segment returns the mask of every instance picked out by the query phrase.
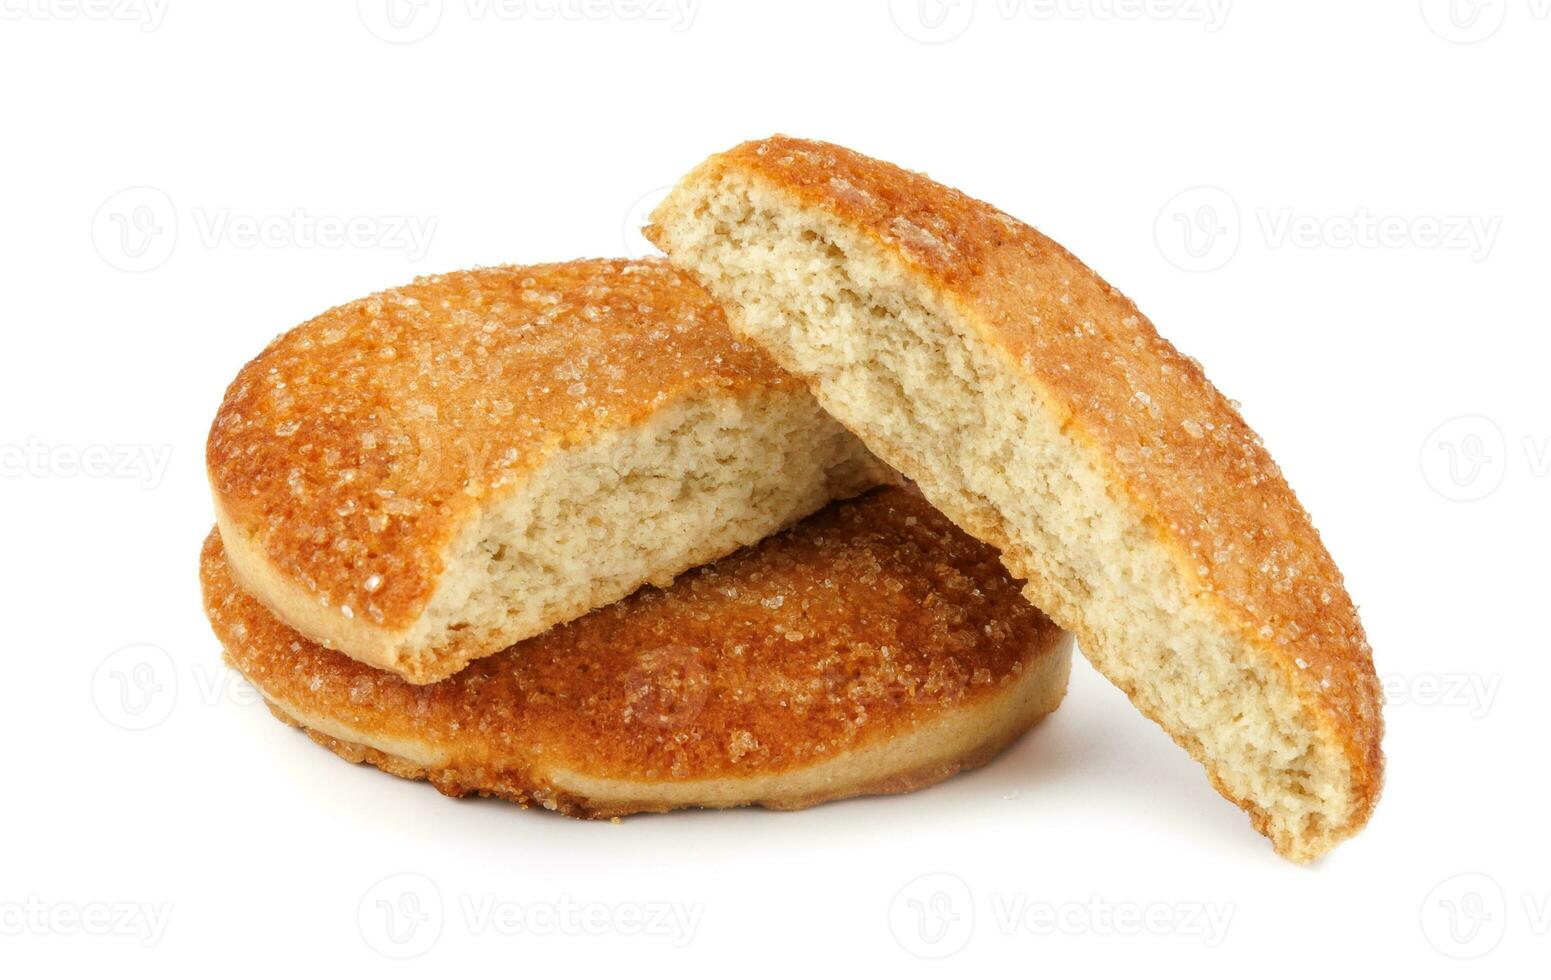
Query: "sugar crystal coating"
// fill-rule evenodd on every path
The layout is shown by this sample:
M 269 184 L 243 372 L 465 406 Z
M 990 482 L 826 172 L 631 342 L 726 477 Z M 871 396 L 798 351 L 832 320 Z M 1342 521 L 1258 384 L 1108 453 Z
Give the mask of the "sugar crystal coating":
M 432 276 L 334 308 L 279 337 L 241 371 L 226 393 L 208 438 L 207 460 L 212 486 L 229 516 L 254 536 L 276 570 L 314 592 L 320 603 L 390 628 L 411 622 L 433 591 L 441 547 L 482 498 L 512 490 L 551 453 L 588 440 L 604 429 L 626 429 L 677 399 L 711 390 L 791 388 L 794 383 L 763 354 L 732 335 L 721 311 L 705 293 L 661 260 L 590 260 L 544 266 L 489 268 Z
M 886 488 L 831 507 L 782 534 L 680 577 L 666 590 L 648 587 L 622 601 L 479 661 L 444 682 L 418 687 L 303 639 L 273 618 L 231 581 L 216 534 L 205 543 L 201 570 L 207 613 L 234 666 L 274 699 L 385 737 L 418 739 L 446 749 L 465 764 L 512 768 L 559 763 L 598 776 L 646 779 L 702 778 L 784 770 L 906 730 L 945 709 L 995 695 L 1061 635 L 1049 620 L 1020 596 L 1021 583 L 1006 574 L 994 549 L 969 538 L 908 489 Z

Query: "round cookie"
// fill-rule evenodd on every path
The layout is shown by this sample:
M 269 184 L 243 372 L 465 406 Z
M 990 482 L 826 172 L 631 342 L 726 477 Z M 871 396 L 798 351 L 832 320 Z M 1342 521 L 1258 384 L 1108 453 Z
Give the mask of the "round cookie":
M 779 535 L 680 577 L 665 590 L 653 587 L 479 661 L 440 683 L 418 686 L 312 643 L 274 618 L 234 582 L 215 533 L 206 542 L 200 567 L 207 612 L 229 663 L 253 683 L 277 714 L 344 758 L 431 783 L 449 796 L 482 793 L 590 818 L 689 807 L 763 806 L 788 810 L 855 795 L 910 791 L 984 763 L 1058 705 L 1066 689 L 1072 640 L 1025 600 L 990 548 L 965 535 L 909 490 L 890 487 L 832 506 Z
M 735 338 L 710 296 L 662 261 L 588 260 L 541 266 L 488 268 L 432 276 L 330 310 L 274 340 L 231 384 L 209 434 L 206 460 L 227 561 L 237 581 L 286 623 L 333 649 L 421 684 L 447 677 L 470 661 L 726 554 L 886 478 L 886 470 L 760 350 Z
M 722 301 L 732 324 L 809 384 L 822 405 L 960 526 L 1000 549 L 1030 600 L 1077 634 L 1084 654 L 1205 767 L 1214 787 L 1243 808 L 1282 854 L 1299 861 L 1313 859 L 1366 824 L 1383 784 L 1381 697 L 1369 645 L 1339 571 L 1300 504 L 1257 436 L 1193 361 L 1174 349 L 1130 301 L 1059 245 L 1009 214 L 927 178 L 835 145 L 778 136 L 716 154 L 683 179 L 654 214 L 647 235 Z

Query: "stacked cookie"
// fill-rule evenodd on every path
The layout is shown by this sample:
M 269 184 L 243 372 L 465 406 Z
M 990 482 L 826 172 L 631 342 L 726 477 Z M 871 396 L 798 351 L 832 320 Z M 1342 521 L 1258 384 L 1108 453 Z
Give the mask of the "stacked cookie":
M 1094 664 L 1204 765 L 1210 778 L 1288 858 L 1308 861 L 1363 826 L 1380 791 L 1382 718 L 1370 651 L 1340 575 L 1278 469 L 1231 405 L 1124 298 L 1064 250 L 1015 218 L 920 176 L 827 144 L 776 137 L 715 156 L 691 173 L 659 208 L 648 231 L 670 261 L 596 261 L 440 275 L 334 309 L 279 338 L 233 382 L 210 435 L 208 458 L 218 520 L 201 562 L 207 608 L 230 662 L 254 682 L 276 713 L 346 758 L 429 780 L 448 793 L 483 792 L 585 815 L 752 803 L 783 807 L 921 786 L 988 759 L 1058 704 L 1066 684 L 1070 629 Z
M 448 794 L 486 793 L 586 816 L 753 803 L 790 808 L 857 794 L 911 789 L 985 761 L 1060 703 L 1069 667 L 1070 638 L 1025 601 L 993 549 L 957 529 L 891 474 L 759 348 L 737 339 L 711 297 L 664 261 L 493 268 L 434 277 L 333 309 L 282 336 L 238 374 L 216 418 L 206 451 L 219 524 L 201 558 L 207 610 L 230 663 L 252 681 L 275 712 L 345 758 L 430 781 Z

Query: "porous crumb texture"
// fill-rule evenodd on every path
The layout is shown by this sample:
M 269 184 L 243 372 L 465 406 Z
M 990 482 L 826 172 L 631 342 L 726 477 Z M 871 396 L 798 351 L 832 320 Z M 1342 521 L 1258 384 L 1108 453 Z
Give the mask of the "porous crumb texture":
M 662 261 L 598 260 L 546 266 L 489 268 L 430 277 L 331 310 L 276 339 L 231 385 L 209 435 L 207 461 L 222 535 L 237 579 L 290 625 L 352 656 L 423 683 L 445 677 L 475 658 L 746 545 L 882 478 L 882 468 L 766 355 L 732 335 L 720 310 L 703 291 Z
M 1066 687 L 1070 639 L 1025 600 L 993 550 L 964 534 L 911 491 L 890 487 L 829 507 L 790 530 L 681 576 L 667 589 L 652 587 L 482 660 L 441 683 L 417 686 L 315 644 L 277 620 L 233 581 L 217 534 L 206 541 L 200 567 L 207 612 L 228 659 L 277 711 L 344 757 L 433 782 L 446 793 L 487 793 L 581 815 L 753 803 L 789 808 L 862 793 L 912 789 L 984 761 L 1057 705 Z
M 1339 573 L 1304 511 L 1257 437 L 1191 359 L 1178 353 L 1125 298 L 1052 240 L 995 208 L 918 175 L 832 145 L 775 136 L 713 157 L 686 178 L 657 211 L 647 234 L 726 305 L 733 325 L 810 383 L 821 403 L 963 528 L 1001 549 L 1009 569 L 1028 580 L 1027 596 L 1071 630 L 1093 663 L 1205 765 L 1213 783 L 1290 859 L 1310 860 L 1364 825 L 1382 781 L 1380 698 L 1369 646 Z

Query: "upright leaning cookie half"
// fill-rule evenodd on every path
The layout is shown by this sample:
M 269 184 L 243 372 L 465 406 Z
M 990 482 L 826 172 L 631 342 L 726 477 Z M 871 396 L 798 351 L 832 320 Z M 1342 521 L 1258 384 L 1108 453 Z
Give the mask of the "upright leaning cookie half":
M 1032 601 L 1074 632 L 1093 663 L 1205 766 L 1216 789 L 1248 811 L 1254 824 L 1290 859 L 1310 860 L 1366 823 L 1382 779 L 1380 696 L 1367 641 L 1340 574 L 1276 465 L 1230 403 L 1125 298 L 1059 245 L 1012 217 L 927 178 L 832 145 L 777 137 L 716 155 L 687 176 L 656 212 L 647 234 L 726 305 L 731 322 L 809 383 L 821 403 L 885 460 L 918 482 L 928 499 L 971 534 L 996 546 Z
M 1058 705 L 1065 691 L 1071 639 L 1027 603 L 991 548 L 972 540 L 909 491 L 885 487 L 855 501 L 835 504 L 791 530 L 681 577 L 665 591 L 651 588 L 475 663 L 453 678 L 420 687 L 318 646 L 281 624 L 236 585 L 214 533 L 203 550 L 202 580 L 208 614 L 229 662 L 255 685 L 276 713 L 349 761 L 368 762 L 398 776 L 428 779 L 449 796 L 480 792 L 584 816 L 751 804 L 790 809 L 844 797 L 915 789 L 985 762 Z
M 524 638 L 758 540 L 840 498 L 876 485 L 884 471 L 850 434 L 822 412 L 804 386 L 730 332 L 720 309 L 690 280 L 657 261 L 579 261 L 549 266 L 489 268 L 430 277 L 338 307 L 285 334 L 243 369 L 230 387 L 209 435 L 207 461 L 226 558 L 236 579 L 286 623 L 323 644 L 418 683 L 434 681 Z

